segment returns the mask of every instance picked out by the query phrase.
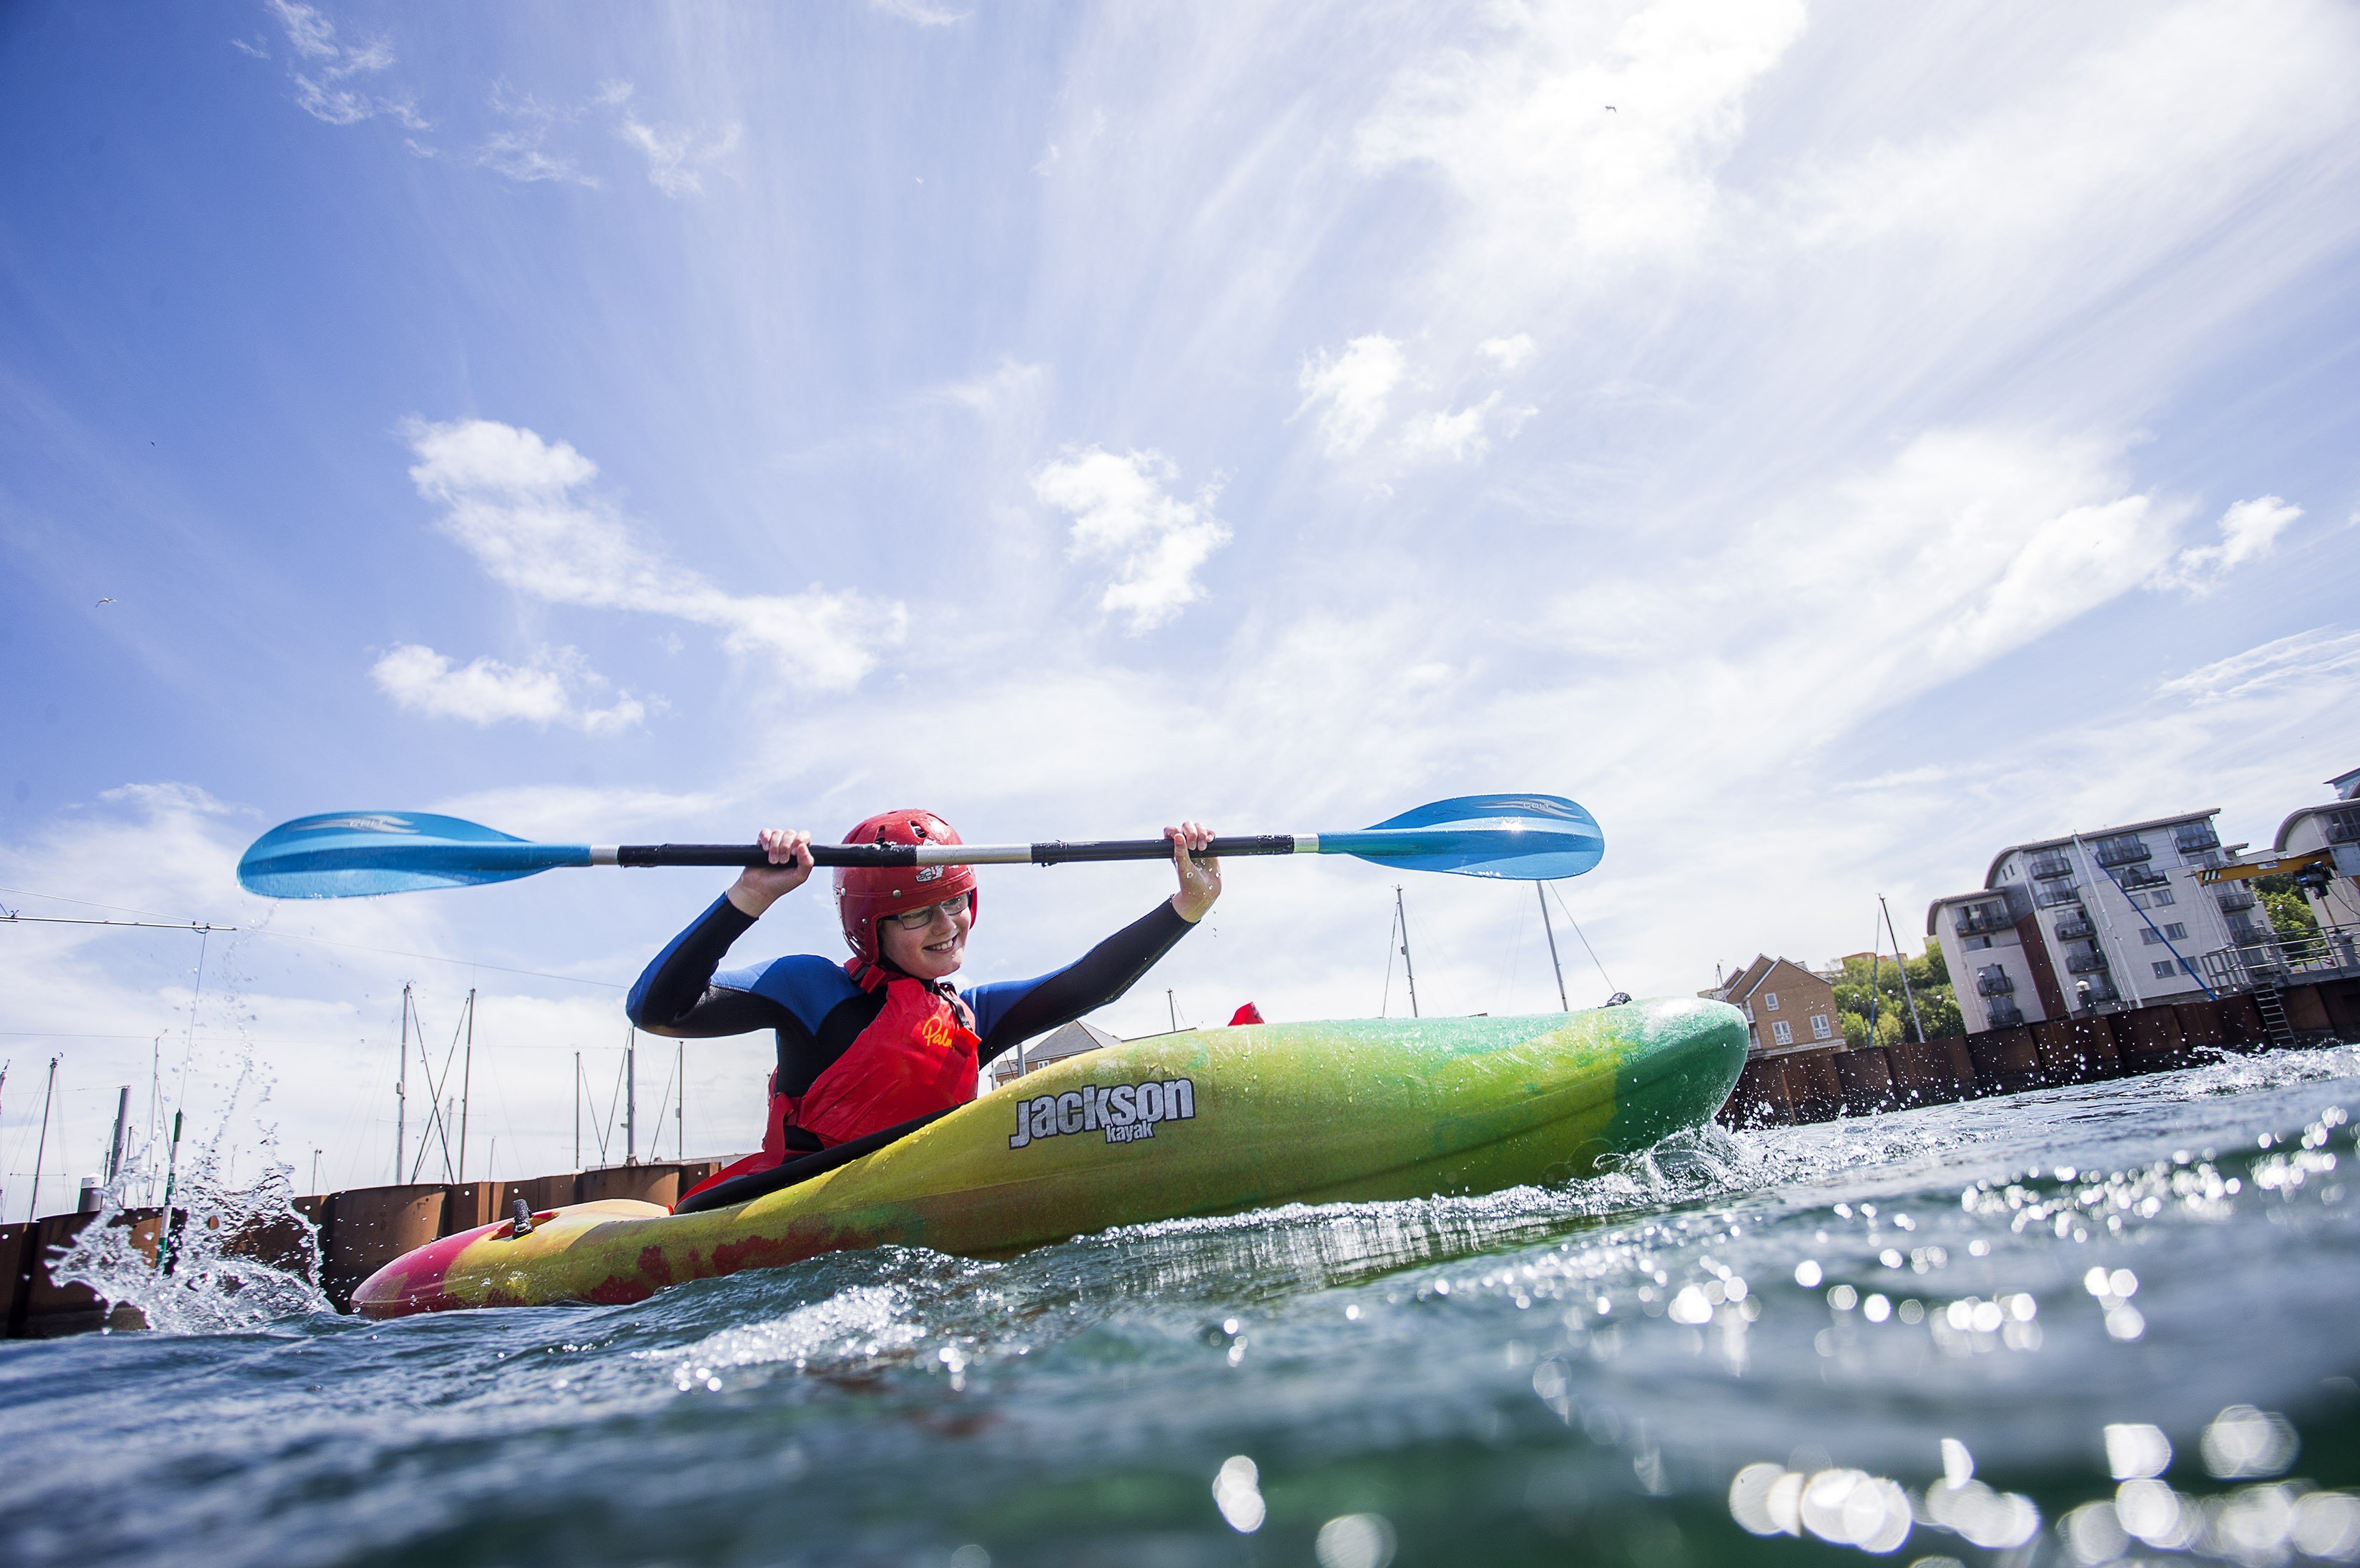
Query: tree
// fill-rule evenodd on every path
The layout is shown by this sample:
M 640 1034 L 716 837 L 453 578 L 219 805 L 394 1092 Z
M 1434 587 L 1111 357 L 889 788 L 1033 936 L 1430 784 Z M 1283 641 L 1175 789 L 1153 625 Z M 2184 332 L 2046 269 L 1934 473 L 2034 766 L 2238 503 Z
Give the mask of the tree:
M 1834 984 L 1840 1018 L 1849 1046 L 1857 1049 L 1871 1042 L 1869 1022 L 1873 969 L 1876 1019 L 1874 1044 L 1886 1045 L 1910 1039 L 1909 1005 L 1912 996 L 1928 1040 L 1963 1033 L 1963 1020 L 1939 946 L 1929 940 L 1926 953 L 1907 961 L 1908 990 L 1905 992 L 1900 969 L 1889 956 L 1877 964 L 1858 956 L 1844 960 L 1843 974 Z
M 2320 934 L 2317 919 L 2306 898 L 2296 887 L 2291 874 L 2281 873 L 2255 879 L 2255 886 L 2259 902 L 2267 912 L 2276 936 L 2289 940 L 2315 938 Z

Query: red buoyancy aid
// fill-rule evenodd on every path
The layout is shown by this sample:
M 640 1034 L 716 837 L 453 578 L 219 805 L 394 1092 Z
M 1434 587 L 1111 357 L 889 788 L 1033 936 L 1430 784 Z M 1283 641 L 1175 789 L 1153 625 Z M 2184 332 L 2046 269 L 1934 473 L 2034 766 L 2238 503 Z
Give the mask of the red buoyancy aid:
M 690 1191 L 700 1191 L 735 1177 L 773 1169 L 788 1159 L 787 1128 L 800 1128 L 829 1148 L 936 1111 L 967 1103 L 977 1097 L 979 1037 L 973 1029 L 973 1015 L 956 994 L 853 958 L 845 967 L 864 992 L 885 987 L 886 1002 L 876 1017 L 798 1097 L 779 1093 L 773 1073 L 762 1149 L 729 1165 Z

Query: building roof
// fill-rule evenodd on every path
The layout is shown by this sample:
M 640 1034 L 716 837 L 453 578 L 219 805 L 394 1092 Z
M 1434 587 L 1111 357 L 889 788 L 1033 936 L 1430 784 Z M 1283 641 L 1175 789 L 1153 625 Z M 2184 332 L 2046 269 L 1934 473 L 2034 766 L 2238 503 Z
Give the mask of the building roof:
M 1991 897 L 1994 890 L 1987 885 L 1984 889 L 1971 893 L 1947 896 L 1936 898 L 1928 906 L 1926 933 L 1929 938 L 1938 935 L 1937 923 L 1939 910 L 1952 905 L 1980 901 Z
M 1994 856 L 1986 874 L 1985 887 L 1987 890 L 1997 887 L 1996 877 L 2000 865 L 2013 853 L 2064 846 L 2079 840 L 2095 840 L 2171 826 L 2189 822 L 2208 820 L 2217 815 L 2222 808 L 2211 808 L 2204 811 L 2179 813 L 2160 818 L 2109 826 L 2090 832 L 2077 832 L 2046 840 L 2027 842 L 2004 847 Z
M 1823 977 L 1815 975 L 1806 966 L 1785 958 L 1758 953 L 1745 969 L 1710 995 L 1732 1003 L 1739 1003 L 1753 994 L 1775 968 L 1783 964 L 1811 978 L 1824 981 Z
M 2329 786 L 2336 790 L 2339 800 L 2360 799 L 2360 768 L 2355 768 L 2326 781 Z
M 2340 799 L 2333 802 L 2300 809 L 2289 815 L 2278 829 L 2273 841 L 2273 850 L 2282 853 L 2287 849 L 2289 836 L 2298 824 L 2307 818 L 2336 811 L 2348 811 L 2354 810 L 2354 802 Z

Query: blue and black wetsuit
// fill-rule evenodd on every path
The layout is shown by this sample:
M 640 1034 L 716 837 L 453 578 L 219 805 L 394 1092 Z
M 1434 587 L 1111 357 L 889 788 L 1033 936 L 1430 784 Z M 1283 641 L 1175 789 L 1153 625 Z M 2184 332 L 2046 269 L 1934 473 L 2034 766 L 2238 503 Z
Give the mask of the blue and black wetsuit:
M 839 963 L 815 955 L 786 955 L 762 964 L 716 975 L 730 945 L 756 921 L 723 896 L 652 961 L 629 993 L 626 1009 L 634 1025 L 653 1034 L 679 1038 L 713 1038 L 771 1029 L 777 1040 L 776 1094 L 799 1097 L 877 1017 L 887 1000 L 883 987 L 862 991 Z M 1166 900 L 1065 967 L 1032 979 L 988 983 L 958 993 L 975 1016 L 981 1063 L 1120 997 L 1192 928 Z

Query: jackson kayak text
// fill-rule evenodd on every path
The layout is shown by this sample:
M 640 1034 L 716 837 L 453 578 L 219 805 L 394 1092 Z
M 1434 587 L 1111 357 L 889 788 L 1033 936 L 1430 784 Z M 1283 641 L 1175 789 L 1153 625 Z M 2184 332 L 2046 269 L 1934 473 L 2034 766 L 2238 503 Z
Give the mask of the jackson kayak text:
M 1016 1127 L 1008 1146 L 1019 1149 L 1032 1142 L 1062 1135 L 1102 1130 L 1109 1144 L 1152 1138 L 1156 1122 L 1195 1118 L 1194 1082 L 1182 1078 L 1101 1088 L 1093 1084 L 1055 1095 L 1043 1095 L 1017 1105 Z

